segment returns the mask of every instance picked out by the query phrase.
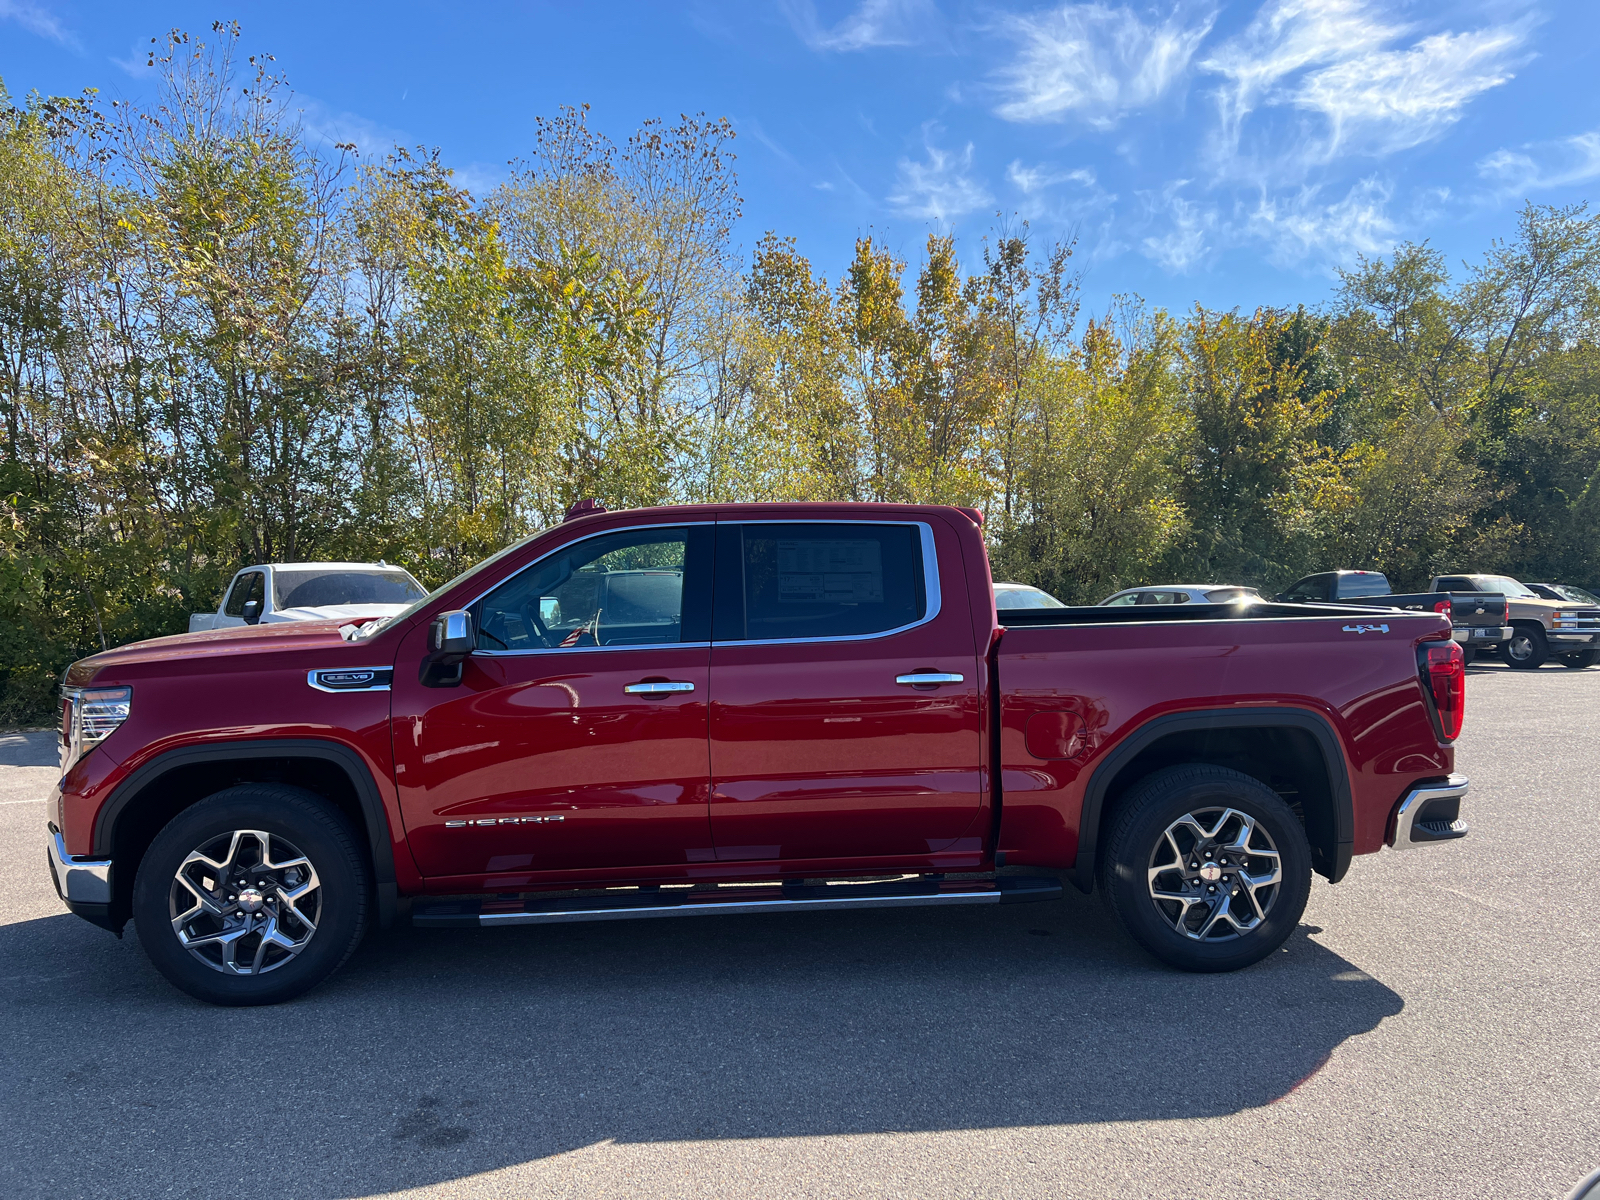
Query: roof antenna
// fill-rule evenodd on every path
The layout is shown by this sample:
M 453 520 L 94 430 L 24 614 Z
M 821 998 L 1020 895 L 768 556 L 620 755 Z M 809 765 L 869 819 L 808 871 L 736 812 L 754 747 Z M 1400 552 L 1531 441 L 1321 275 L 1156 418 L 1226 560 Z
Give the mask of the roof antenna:
M 569 521 L 586 516 L 606 513 L 608 509 L 600 500 L 591 497 L 578 500 L 567 510 L 563 520 Z

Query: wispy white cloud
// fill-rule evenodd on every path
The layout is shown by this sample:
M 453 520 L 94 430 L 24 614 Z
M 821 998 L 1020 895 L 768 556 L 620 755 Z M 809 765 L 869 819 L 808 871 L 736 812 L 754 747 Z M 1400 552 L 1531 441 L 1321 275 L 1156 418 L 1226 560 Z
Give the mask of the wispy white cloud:
M 141 78 L 153 74 L 154 70 L 150 60 L 150 40 L 143 39 L 132 42 L 127 58 L 108 56 L 110 62 L 130 77 Z
M 999 28 L 1019 45 L 1015 59 L 995 74 L 995 85 L 1002 99 L 994 111 L 1004 119 L 1020 122 L 1049 122 L 1075 118 L 1097 127 L 1111 127 L 1123 114 L 1156 101 L 1184 76 L 1190 61 L 1214 23 L 1214 11 L 1180 3 L 1164 18 L 1147 22 L 1127 7 L 1109 7 L 1100 3 L 1065 4 L 1052 12 L 1000 18 Z
M 397 146 L 410 144 L 412 139 L 403 132 L 349 111 L 335 111 L 313 97 L 297 94 L 293 98 L 290 107 L 297 110 L 302 128 L 313 144 L 321 142 L 326 150 L 341 144 L 353 144 L 363 159 L 383 158 Z
M 465 189 L 480 201 L 508 178 L 510 171 L 508 165 L 475 161 L 465 165 L 452 168 L 452 179 L 455 184 Z
M 1394 244 L 1397 228 L 1386 212 L 1393 191 L 1386 182 L 1372 176 L 1354 183 L 1343 198 L 1330 203 L 1323 201 L 1320 187 L 1305 187 L 1286 197 L 1270 198 L 1264 195 L 1245 221 L 1241 233 L 1266 244 L 1270 260 L 1280 265 L 1295 265 L 1312 259 L 1331 265 L 1347 265 L 1358 255 L 1372 256 L 1388 251 Z
M 8 20 L 41 37 L 69 46 L 77 46 L 77 40 L 62 24 L 59 18 L 44 5 L 32 0 L 0 0 L 0 20 Z
M 920 162 L 901 157 L 898 163 L 895 190 L 887 198 L 890 205 L 905 216 L 943 221 L 992 205 L 995 201 L 987 188 L 971 174 L 975 147 L 969 142 L 960 153 L 947 151 L 935 145 L 932 139 L 938 128 L 930 123 L 924 129 L 925 161 Z
M 800 165 L 791 153 L 767 133 L 759 121 L 754 118 L 735 119 L 735 125 L 740 132 L 747 134 L 792 169 L 800 169 Z
M 813 0 L 780 0 L 780 5 L 796 32 L 808 47 L 818 51 L 847 52 L 879 47 L 900 47 L 924 44 L 941 38 L 944 18 L 932 0 L 863 0 L 855 10 L 832 26 L 825 28 L 818 16 Z
M 1143 193 L 1140 197 L 1144 202 L 1152 220 L 1164 226 L 1160 232 L 1146 237 L 1140 242 L 1140 252 L 1170 273 L 1184 274 L 1210 256 L 1215 247 L 1215 235 L 1221 222 L 1216 206 L 1190 200 L 1179 194 L 1190 181 L 1176 180 L 1168 184 L 1158 193 Z
M 1316 127 L 1294 126 L 1283 148 L 1261 147 L 1266 153 L 1249 156 L 1251 170 L 1295 168 L 1330 160 L 1345 150 L 1384 155 L 1421 144 L 1457 120 L 1471 99 L 1510 80 L 1527 57 L 1523 50 L 1531 25 L 1521 18 L 1465 32 L 1436 32 L 1405 44 L 1417 28 L 1392 22 L 1383 8 L 1366 0 L 1268 0 L 1244 30 L 1197 64 L 1201 69 L 1224 77 L 1217 95 L 1221 126 L 1213 150 L 1216 164 L 1224 169 L 1237 165 L 1247 117 L 1261 108 L 1288 108 L 1320 120 Z
M 1190 180 L 1173 180 L 1157 192 L 1139 192 L 1150 233 L 1140 241 L 1140 252 L 1171 274 L 1186 274 L 1213 259 L 1221 250 L 1242 248 L 1260 254 L 1277 266 L 1330 268 L 1350 263 L 1359 255 L 1373 256 L 1390 250 L 1398 237 L 1398 228 L 1388 211 L 1393 189 L 1385 180 L 1373 176 L 1353 183 L 1339 199 L 1328 199 L 1322 186 L 1305 186 L 1277 194 L 1261 191 L 1253 205 L 1237 204 L 1229 211 L 1209 201 L 1185 196 Z
M 1015 160 L 1007 167 L 1006 178 L 1025 195 L 1031 195 L 1059 184 L 1071 182 L 1093 187 L 1097 181 L 1096 173 L 1092 169 L 1082 168 L 1064 171 L 1047 164 L 1040 164 L 1030 167 L 1024 166 L 1020 160 Z
M 1497 192 L 1505 196 L 1525 196 L 1530 192 L 1584 182 L 1600 176 L 1600 129 L 1557 140 L 1528 144 L 1515 149 L 1502 148 L 1481 159 L 1477 165 L 1478 175 L 1489 181 Z

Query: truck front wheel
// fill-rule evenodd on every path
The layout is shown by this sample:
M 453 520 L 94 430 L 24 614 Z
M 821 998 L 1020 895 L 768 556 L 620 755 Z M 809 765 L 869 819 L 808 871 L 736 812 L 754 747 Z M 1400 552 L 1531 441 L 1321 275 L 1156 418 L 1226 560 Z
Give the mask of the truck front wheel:
M 159 832 L 140 862 L 134 885 L 133 915 L 140 941 L 155 966 L 174 985 L 198 999 L 229 1006 L 273 1004 L 298 996 L 331 975 L 352 953 L 367 926 L 370 884 L 366 862 L 344 817 L 312 793 L 278 784 L 242 784 L 215 794 L 178 814 Z
M 1543 665 L 1549 656 L 1548 645 L 1542 628 L 1530 625 L 1517 625 L 1514 630 L 1512 637 L 1502 645 L 1501 652 L 1502 660 L 1510 667 L 1520 669 L 1535 669 Z
M 1202 972 L 1232 971 L 1251 964 L 1276 950 L 1296 927 L 1310 894 L 1311 852 L 1303 827 L 1287 804 L 1265 784 L 1240 772 L 1210 765 L 1194 764 L 1163 769 L 1139 783 L 1117 811 L 1100 870 L 1100 885 L 1112 910 L 1131 937 L 1160 960 L 1184 970 Z

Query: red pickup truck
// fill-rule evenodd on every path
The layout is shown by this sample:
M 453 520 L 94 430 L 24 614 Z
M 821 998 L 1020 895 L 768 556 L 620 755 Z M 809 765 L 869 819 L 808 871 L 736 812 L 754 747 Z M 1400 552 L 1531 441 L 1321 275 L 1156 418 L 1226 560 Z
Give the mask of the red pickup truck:
M 978 513 L 942 506 L 782 504 L 664 508 L 583 515 L 507 548 L 394 617 L 359 627 L 328 622 L 245 627 L 149 640 L 78 661 L 63 681 L 63 774 L 50 802 L 47 855 L 58 892 L 75 913 L 118 934 L 130 916 L 152 961 L 177 987 L 217 1004 L 266 1004 L 295 996 L 333 973 L 373 923 L 451 927 L 860 907 L 1003 903 L 1059 898 L 1062 876 L 1087 893 L 1098 883 L 1128 933 L 1160 960 L 1191 971 L 1234 970 L 1273 952 L 1298 923 L 1314 871 L 1337 883 L 1354 855 L 1445 842 L 1467 833 L 1458 809 L 1468 782 L 1451 771 L 1463 710 L 1462 655 L 1439 614 L 1272 603 L 1018 610 L 999 625 Z

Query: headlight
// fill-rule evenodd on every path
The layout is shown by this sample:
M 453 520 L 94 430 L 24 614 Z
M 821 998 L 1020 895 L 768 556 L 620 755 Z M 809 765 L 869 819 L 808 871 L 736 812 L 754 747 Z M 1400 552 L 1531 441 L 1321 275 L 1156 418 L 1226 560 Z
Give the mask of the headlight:
M 132 690 L 129 686 L 106 688 L 62 688 L 63 710 L 61 732 L 61 769 L 63 773 L 85 753 L 114 732 L 130 715 Z

